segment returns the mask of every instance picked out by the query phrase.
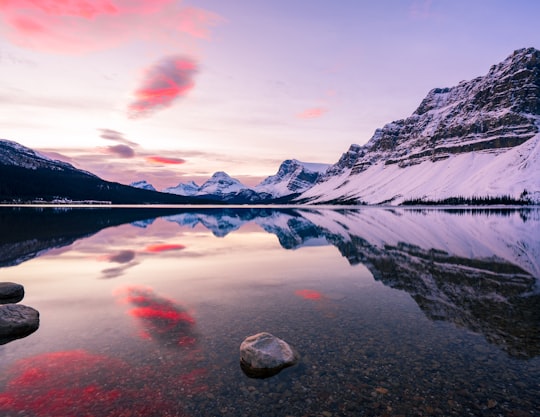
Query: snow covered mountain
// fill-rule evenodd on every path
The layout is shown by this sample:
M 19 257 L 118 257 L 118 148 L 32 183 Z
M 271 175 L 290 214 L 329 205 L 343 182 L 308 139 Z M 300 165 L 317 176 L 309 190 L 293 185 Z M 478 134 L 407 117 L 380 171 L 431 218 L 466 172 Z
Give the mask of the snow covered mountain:
M 277 173 L 267 178 L 255 187 L 255 191 L 268 193 L 274 197 L 280 197 L 292 194 L 300 193 L 312 187 L 322 176 L 330 166 L 329 164 L 307 163 L 294 159 L 284 161 L 280 166 Z
M 162 191 L 168 193 L 186 196 L 192 196 L 196 195 L 199 191 L 200 187 L 194 181 L 190 181 L 187 183 L 180 183 L 176 186 L 167 188 Z
M 132 187 L 153 191 L 157 191 L 156 190 L 153 185 L 149 183 L 145 180 L 141 180 L 141 181 L 134 182 L 129 185 Z
M 246 186 L 236 179 L 232 178 L 224 172 L 217 172 L 200 187 L 193 181 L 178 184 L 177 186 L 164 189 L 164 192 L 187 196 L 211 197 L 215 200 L 231 203 L 254 203 L 273 202 L 277 199 L 289 196 L 293 197 L 310 188 L 318 181 L 330 166 L 329 164 L 299 162 L 293 159 L 284 161 L 280 166 L 277 174 L 270 176 L 253 188 Z
M 181 183 L 174 187 L 166 188 L 163 192 L 186 196 L 196 196 L 205 199 L 210 199 L 213 201 L 231 204 L 238 204 L 255 203 L 270 202 L 272 196 L 263 192 L 258 192 L 246 186 L 236 179 L 231 177 L 224 172 L 219 171 L 213 174 L 211 178 L 202 184 L 200 187 L 192 181 L 185 183 Z
M 244 190 L 248 190 L 250 189 L 238 180 L 231 177 L 226 173 L 221 171 L 217 171 L 210 178 L 199 187 L 195 182 L 191 181 L 187 183 L 180 183 L 176 186 L 167 188 L 163 190 L 165 192 L 179 195 L 190 196 L 209 196 L 222 197 L 234 194 L 238 194 Z
M 224 172 L 218 171 L 212 175 L 212 177 L 208 180 L 199 188 L 198 195 L 223 195 L 233 193 L 238 193 L 243 190 L 249 188 L 238 180 L 231 177 Z
M 317 184 L 302 194 L 298 201 L 314 203 L 344 203 L 399 204 L 408 201 L 443 201 L 457 197 L 471 198 L 508 196 L 516 200 L 540 201 L 540 51 L 530 48 L 516 51 L 500 64 L 492 66 L 487 75 L 468 81 L 463 81 L 453 88 L 434 88 L 410 117 L 390 123 L 377 130 L 365 146 L 352 145 L 336 165 L 331 167 Z

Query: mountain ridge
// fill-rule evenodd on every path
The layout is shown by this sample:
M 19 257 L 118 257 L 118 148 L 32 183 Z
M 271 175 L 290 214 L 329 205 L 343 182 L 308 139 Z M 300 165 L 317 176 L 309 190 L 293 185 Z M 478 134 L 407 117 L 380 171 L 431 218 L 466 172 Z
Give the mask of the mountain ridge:
M 12 141 L 0 139 L 0 202 L 11 203 L 46 203 L 67 204 L 71 203 L 100 204 L 195 204 L 208 203 L 208 201 L 190 197 L 182 197 L 150 190 L 146 190 L 104 180 L 89 172 L 78 169 L 68 163 L 51 159 L 31 149 Z
M 37 198 L 65 202 L 76 200 L 141 203 L 173 202 L 179 204 L 221 203 L 226 204 L 270 204 L 275 203 L 372 205 L 490 203 L 540 204 L 540 51 L 534 48 L 523 48 L 516 51 L 501 62 L 491 67 L 487 74 L 451 87 L 432 89 L 409 117 L 391 122 L 376 130 L 366 145 L 352 144 L 333 165 L 308 163 L 292 159 L 285 160 L 274 175 L 269 176 L 254 187 L 249 187 L 220 170 L 200 186 L 193 182 L 166 188 L 164 193 L 152 191 L 153 186 L 143 180 L 130 186 L 105 181 L 91 173 L 77 169 L 67 163 L 53 160 L 12 141 L 0 140 L 0 201 L 25 201 Z M 77 186 L 75 178 L 93 186 L 81 189 Z M 70 184 L 59 184 L 68 178 Z M 83 189 L 91 192 L 85 196 Z

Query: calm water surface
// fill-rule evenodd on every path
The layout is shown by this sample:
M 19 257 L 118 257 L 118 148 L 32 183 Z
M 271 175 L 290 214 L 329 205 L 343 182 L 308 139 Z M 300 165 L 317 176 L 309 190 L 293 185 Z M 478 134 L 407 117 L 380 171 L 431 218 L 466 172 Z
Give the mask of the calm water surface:
M 540 210 L 412 210 L 367 208 L 362 210 L 176 209 L 4 209 L 0 209 L 0 279 L 25 285 L 24 304 L 40 311 L 40 328 L 30 336 L 0 345 L 0 416 L 159 416 L 540 416 Z M 269 332 L 289 342 L 300 354 L 299 363 L 269 379 L 251 379 L 239 367 L 239 345 L 245 337 L 263 331 Z

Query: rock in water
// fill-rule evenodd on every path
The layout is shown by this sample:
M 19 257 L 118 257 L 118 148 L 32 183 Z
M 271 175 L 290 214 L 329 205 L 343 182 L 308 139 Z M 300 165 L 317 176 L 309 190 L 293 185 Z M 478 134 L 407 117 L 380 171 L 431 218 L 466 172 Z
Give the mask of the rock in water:
M 33 308 L 22 305 L 14 304 L 0 305 L 0 345 L 4 344 L 16 339 L 26 337 L 38 329 L 39 325 L 39 312 Z
M 8 282 L 0 282 L 0 304 L 16 303 L 20 301 L 24 298 L 24 287 L 19 284 Z
M 248 337 L 243 341 L 240 347 L 240 362 L 243 370 L 247 376 L 257 378 L 264 378 L 272 376 L 278 373 L 284 368 L 295 364 L 297 360 L 297 354 L 286 342 L 266 332 L 262 332 Z

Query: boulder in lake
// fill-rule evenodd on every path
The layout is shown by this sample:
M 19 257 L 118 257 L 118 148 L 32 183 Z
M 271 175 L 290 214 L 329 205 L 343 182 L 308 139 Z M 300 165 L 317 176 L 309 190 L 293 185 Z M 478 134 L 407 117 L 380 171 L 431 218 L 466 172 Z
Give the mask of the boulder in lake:
M 26 337 L 38 329 L 39 325 L 39 312 L 33 308 L 17 304 L 7 304 L 5 305 L 0 305 L 0 345 L 4 344 L 16 339 Z
M 242 369 L 247 376 L 257 378 L 264 378 L 272 376 L 278 373 L 284 368 L 295 364 L 297 360 L 298 356 L 292 347 L 284 341 L 267 332 L 263 332 L 248 337 L 243 341 L 240 347 L 240 361 Z
M 22 285 L 10 282 L 0 282 L 0 304 L 5 304 L 16 303 L 20 301 L 24 298 L 24 288 Z

